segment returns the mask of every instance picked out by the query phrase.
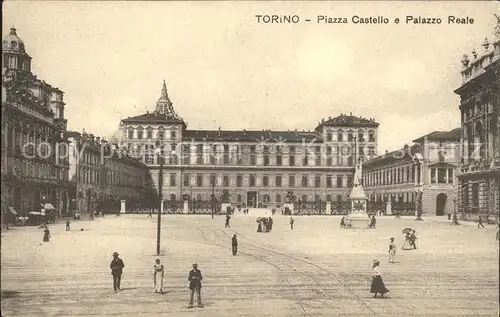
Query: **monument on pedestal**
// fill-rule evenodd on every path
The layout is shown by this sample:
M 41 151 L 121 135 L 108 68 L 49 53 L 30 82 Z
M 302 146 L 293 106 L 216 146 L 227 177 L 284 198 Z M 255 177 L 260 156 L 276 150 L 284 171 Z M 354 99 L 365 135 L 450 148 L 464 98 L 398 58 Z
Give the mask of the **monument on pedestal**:
M 367 197 L 364 191 L 361 180 L 362 178 L 362 161 L 360 160 L 356 166 L 354 175 L 353 186 L 349 197 L 350 205 L 350 210 L 346 218 L 346 228 L 360 228 L 364 229 L 369 227 L 370 218 L 368 217 L 367 210 Z
M 122 214 L 126 213 L 126 200 L 121 200 L 120 211 L 120 213 L 124 213 Z

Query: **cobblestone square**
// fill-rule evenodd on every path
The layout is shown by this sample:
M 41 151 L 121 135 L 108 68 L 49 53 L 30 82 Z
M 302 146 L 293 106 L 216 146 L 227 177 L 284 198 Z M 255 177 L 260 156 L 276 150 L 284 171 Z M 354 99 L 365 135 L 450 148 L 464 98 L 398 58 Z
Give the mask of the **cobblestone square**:
M 287 216 L 275 216 L 272 233 L 256 233 L 255 216 L 235 214 L 231 222 L 231 228 L 224 229 L 224 216 L 165 216 L 162 220 L 162 262 L 165 266 L 165 295 L 153 294 L 152 267 L 156 258 L 156 219 L 138 215 L 109 216 L 93 221 L 74 221 L 70 232 L 66 232 L 63 223 L 50 226 L 52 237 L 49 243 L 42 243 L 43 230 L 33 227 L 18 227 L 2 233 L 2 316 L 288 316 L 496 316 L 498 308 L 498 243 L 495 239 L 495 227 L 491 225 L 479 230 L 471 223 L 454 226 L 442 218 L 432 217 L 418 223 L 412 219 L 379 218 L 376 230 L 348 230 L 339 228 L 340 217 L 295 217 L 295 230 L 290 230 Z M 193 262 L 198 263 L 204 277 L 202 292 L 205 308 L 187 308 L 189 294 L 187 276 Z M 390 292 L 387 299 L 374 299 L 369 292 L 372 262 L 375 258 L 380 260 L 382 277 Z M 114 251 L 118 251 L 125 264 L 121 292 L 113 293 L 109 264 Z M 403 240 L 402 228 L 416 228 L 418 239 L 418 250 L 401 251 Z M 392 235 L 398 244 L 397 263 L 389 264 L 387 255 L 388 241 Z M 230 239 L 234 232 L 239 236 L 239 254 L 232 257 Z

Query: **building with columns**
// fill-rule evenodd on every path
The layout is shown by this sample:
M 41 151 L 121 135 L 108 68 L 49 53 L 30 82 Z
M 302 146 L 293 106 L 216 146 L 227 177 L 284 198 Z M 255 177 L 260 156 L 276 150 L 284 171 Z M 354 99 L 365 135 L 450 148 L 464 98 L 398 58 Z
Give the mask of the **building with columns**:
M 418 207 L 419 202 L 422 207 L 422 213 L 430 215 L 444 215 L 448 213 L 453 213 L 457 182 L 455 177 L 459 161 L 459 148 L 460 128 L 449 131 L 436 131 L 414 140 L 412 146 L 405 145 L 402 149 L 384 154 L 363 163 L 363 183 L 370 202 L 389 203 L 393 213 L 406 214 L 414 214 Z
M 18 35 L 15 28 L 11 28 L 9 34 L 2 40 L 2 153 L 1 171 L 2 179 L 2 208 L 9 206 L 8 210 L 21 216 L 27 216 L 30 211 L 39 212 L 43 209 L 55 209 L 59 215 L 67 210 L 69 205 L 68 192 L 68 174 L 69 164 L 67 154 L 67 140 L 65 136 L 67 121 L 64 116 L 65 103 L 63 91 L 37 78 L 33 73 L 31 67 L 31 58 L 26 51 L 25 44 Z
M 458 192 L 458 209 L 463 218 L 474 220 L 480 216 L 498 219 L 500 208 L 500 75 L 500 18 L 498 18 L 494 39 L 490 42 L 487 37 L 483 42 L 483 46 L 479 51 L 473 50 L 471 56 L 464 55 L 462 61 L 462 83 L 454 92 L 460 96 L 460 103 L 459 107 L 461 115 L 462 133 L 461 137 L 462 149 L 462 161 L 458 173 L 459 185 Z
M 126 210 L 154 208 L 158 198 L 151 185 L 148 166 L 124 152 L 120 151 L 119 147 L 91 134 L 74 132 L 67 133 L 70 142 L 69 153 L 69 179 L 71 183 L 69 194 L 71 201 L 71 210 L 77 210 L 82 214 L 101 211 L 109 213 L 114 213 L 120 210 L 120 200 L 126 200 Z
M 378 124 L 375 120 L 343 114 L 334 118 L 322 119 L 313 131 L 231 130 L 188 130 L 185 122 L 176 112 L 170 99 L 164 82 L 154 111 L 121 120 L 121 145 L 149 166 L 153 182 L 157 185 L 160 167 L 158 154 L 164 154 L 163 195 L 165 200 L 206 201 L 211 199 L 212 187 L 217 198 L 226 188 L 230 195 L 230 202 L 236 205 L 254 207 L 280 208 L 285 201 L 286 193 L 291 190 L 296 199 L 303 202 L 324 201 L 339 202 L 346 201 L 354 172 L 355 154 L 367 158 L 376 155 Z

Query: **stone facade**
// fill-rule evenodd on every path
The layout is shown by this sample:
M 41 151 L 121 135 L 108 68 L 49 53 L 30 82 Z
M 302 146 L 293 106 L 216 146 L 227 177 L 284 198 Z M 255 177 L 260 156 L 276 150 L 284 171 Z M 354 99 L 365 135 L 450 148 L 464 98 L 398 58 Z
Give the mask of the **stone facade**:
M 23 41 L 17 36 L 16 29 L 11 28 L 10 33 L 2 42 L 2 160 L 1 166 L 2 184 L 2 207 L 10 206 L 21 216 L 28 216 L 28 212 L 40 212 L 45 203 L 50 203 L 55 207 L 57 216 L 67 211 L 69 207 L 68 188 L 68 174 L 69 164 L 67 154 L 68 145 L 65 135 L 67 121 L 64 116 L 65 105 L 62 91 L 37 78 L 31 71 L 31 58 L 27 53 Z
M 71 184 L 70 196 L 72 204 L 71 209 L 84 214 L 86 213 L 103 211 L 108 212 L 117 212 L 120 208 L 120 200 L 126 200 L 127 210 L 142 208 L 154 208 L 158 201 L 151 185 L 148 166 L 125 153 L 120 152 L 116 144 L 111 144 L 104 140 L 91 134 L 74 132 L 68 132 L 68 140 L 70 141 L 69 156 L 70 167 L 69 172 L 69 177 Z
M 474 50 L 470 59 L 466 54 L 462 60 L 463 68 L 461 72 L 463 80 L 461 86 L 454 91 L 461 99 L 459 108 L 461 112 L 462 134 L 461 138 L 462 148 L 462 160 L 458 175 L 459 181 L 459 198 L 458 209 L 464 219 L 476 220 L 479 216 L 498 219 L 500 208 L 500 84 L 499 80 L 500 74 L 500 20 L 496 29 L 495 39 L 492 43 L 486 38 L 479 53 Z
M 398 210 L 403 214 L 414 214 L 421 194 L 422 213 L 430 215 L 445 215 L 454 211 L 454 201 L 456 197 L 456 173 L 459 161 L 459 144 L 460 128 L 449 131 L 436 131 L 416 139 L 411 147 L 407 145 L 398 151 L 390 152 L 367 161 L 363 165 L 363 182 L 365 186 L 365 191 L 372 202 L 390 202 L 394 214 Z
M 354 170 L 355 154 L 367 158 L 376 155 L 378 123 L 373 119 L 368 119 L 351 115 L 345 115 L 320 121 L 314 131 L 294 131 L 248 130 L 229 131 L 220 129 L 216 130 L 188 130 L 186 124 L 175 111 L 170 100 L 164 83 L 154 112 L 121 120 L 121 145 L 149 166 L 153 182 L 157 184 L 160 167 L 158 153 L 164 155 L 163 197 L 167 200 L 188 200 L 192 199 L 204 201 L 211 199 L 212 185 L 217 198 L 225 188 L 229 190 L 231 204 L 252 207 L 282 208 L 288 190 L 292 190 L 297 199 L 305 202 L 322 201 L 347 201 Z

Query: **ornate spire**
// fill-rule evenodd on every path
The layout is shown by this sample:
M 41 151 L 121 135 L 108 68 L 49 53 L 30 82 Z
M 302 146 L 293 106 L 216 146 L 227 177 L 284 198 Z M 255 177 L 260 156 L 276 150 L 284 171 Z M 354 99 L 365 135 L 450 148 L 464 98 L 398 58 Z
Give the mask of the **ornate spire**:
M 169 119 L 173 119 L 182 120 L 178 114 L 177 114 L 173 108 L 172 102 L 170 100 L 168 96 L 166 84 L 165 79 L 162 86 L 160 98 L 158 100 L 156 104 L 156 108 L 155 113 L 157 115 L 163 115 Z
M 165 79 L 164 79 L 162 88 L 161 93 L 161 95 L 158 101 L 159 102 L 170 102 L 168 95 L 167 90 Z

